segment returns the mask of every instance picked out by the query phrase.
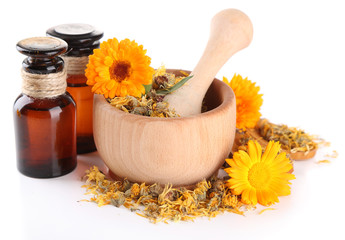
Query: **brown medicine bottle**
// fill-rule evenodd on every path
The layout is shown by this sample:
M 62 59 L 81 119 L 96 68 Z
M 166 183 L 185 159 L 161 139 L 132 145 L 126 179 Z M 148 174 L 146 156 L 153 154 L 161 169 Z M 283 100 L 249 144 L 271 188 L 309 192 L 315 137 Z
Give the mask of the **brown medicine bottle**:
M 85 71 L 88 60 L 88 56 L 93 53 L 94 48 L 99 48 L 100 43 L 99 41 L 104 33 L 87 24 L 62 24 L 48 29 L 46 33 L 47 35 L 63 39 L 68 43 L 69 48 L 67 52 L 63 57 L 64 61 L 66 62 L 67 72 L 67 91 L 71 94 L 75 101 L 77 106 L 77 153 L 80 154 L 96 151 L 96 147 L 94 142 L 93 135 L 92 115 L 93 109 L 93 94 L 91 90 L 92 87 L 86 84 L 87 79 L 85 76 Z
M 22 92 L 15 101 L 13 110 L 17 156 L 17 166 L 19 171 L 26 176 L 38 178 L 46 178 L 57 177 L 69 173 L 75 168 L 77 163 L 76 142 L 76 110 L 74 100 L 66 90 L 66 71 L 64 67 L 64 61 L 57 56 L 67 51 L 67 43 L 59 39 L 48 37 L 37 37 L 23 40 L 17 43 L 17 50 L 28 57 L 23 61 L 22 74 L 23 81 Z

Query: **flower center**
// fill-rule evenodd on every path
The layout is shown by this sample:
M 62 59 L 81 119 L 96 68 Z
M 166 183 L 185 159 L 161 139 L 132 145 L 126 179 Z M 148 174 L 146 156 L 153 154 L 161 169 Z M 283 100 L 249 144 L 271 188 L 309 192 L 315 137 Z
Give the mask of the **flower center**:
M 130 76 L 131 70 L 131 65 L 129 62 L 125 61 L 117 61 L 113 63 L 109 70 L 111 78 L 117 80 L 115 81 L 120 82 Z
M 268 186 L 270 178 L 271 180 L 271 175 L 269 170 L 265 164 L 261 163 L 257 163 L 252 166 L 248 173 L 248 180 L 249 182 L 254 188 L 259 190 L 264 189 Z

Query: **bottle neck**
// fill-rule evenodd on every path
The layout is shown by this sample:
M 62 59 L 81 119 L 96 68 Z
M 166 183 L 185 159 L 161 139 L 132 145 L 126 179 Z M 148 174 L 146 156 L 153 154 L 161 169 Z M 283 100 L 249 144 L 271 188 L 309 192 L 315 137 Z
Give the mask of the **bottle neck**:
M 48 58 L 37 58 L 29 57 L 25 59 L 24 60 L 22 64 L 24 71 L 34 74 L 48 74 L 62 72 L 64 67 L 64 62 L 60 57 Z
M 98 49 L 100 46 L 100 41 L 97 40 L 95 41 L 85 39 L 83 40 L 79 40 L 75 42 L 69 40 L 69 45 L 68 50 L 65 55 L 72 57 L 77 57 L 88 56 L 92 54 L 93 54 L 94 49 Z
M 63 59 L 65 63 L 67 71 L 67 75 L 85 75 L 85 70 L 89 60 L 88 56 L 76 57 L 67 56 L 63 56 Z
M 65 68 L 62 68 L 62 71 L 56 72 L 58 73 L 40 74 L 30 73 L 23 68 L 21 72 L 23 82 L 22 85 L 22 92 L 27 95 L 36 98 L 52 98 L 56 97 L 65 93 L 67 85 L 66 80 L 67 74 Z

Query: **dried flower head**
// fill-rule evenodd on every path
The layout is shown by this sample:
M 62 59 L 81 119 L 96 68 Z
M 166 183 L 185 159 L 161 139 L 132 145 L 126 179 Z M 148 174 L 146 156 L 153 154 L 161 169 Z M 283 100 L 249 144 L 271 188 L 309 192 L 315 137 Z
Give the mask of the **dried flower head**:
M 150 65 L 152 59 L 146 55 L 146 50 L 144 50 L 142 45 L 138 45 L 135 41 L 130 41 L 129 39 L 125 39 L 119 42 L 116 38 L 101 42 L 100 49 L 95 49 L 93 55 L 89 55 L 89 62 L 85 71 L 88 85 L 92 85 L 92 91 L 98 94 L 102 94 L 107 98 L 113 98 L 116 96 L 127 96 L 127 95 L 139 97 L 143 94 L 145 94 L 145 89 L 143 85 L 151 83 L 154 70 Z
M 263 103 L 262 94 L 259 94 L 260 87 L 255 86 L 255 82 L 252 82 L 246 78 L 244 80 L 241 75 L 237 75 L 235 74 L 230 82 L 228 80 L 226 77 L 223 77 L 223 81 L 231 87 L 235 94 L 236 100 L 236 127 L 239 129 L 254 128 L 261 115 L 259 111 L 262 104 Z

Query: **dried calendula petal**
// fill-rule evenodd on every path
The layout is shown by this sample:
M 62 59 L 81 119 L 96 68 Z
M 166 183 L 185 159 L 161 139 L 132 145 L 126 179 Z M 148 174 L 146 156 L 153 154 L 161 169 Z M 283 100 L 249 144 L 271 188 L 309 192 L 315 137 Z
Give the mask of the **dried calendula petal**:
M 316 162 L 318 163 L 317 164 L 327 163 L 331 163 L 331 161 L 329 160 L 320 160 Z
M 128 104 L 130 100 L 131 99 L 129 99 L 126 97 L 116 97 L 110 101 L 110 104 L 118 108 L 119 108 L 124 105 L 128 105 Z
M 263 213 L 267 211 L 274 210 L 276 209 L 274 208 L 266 208 L 262 210 L 258 213 L 261 215 Z

